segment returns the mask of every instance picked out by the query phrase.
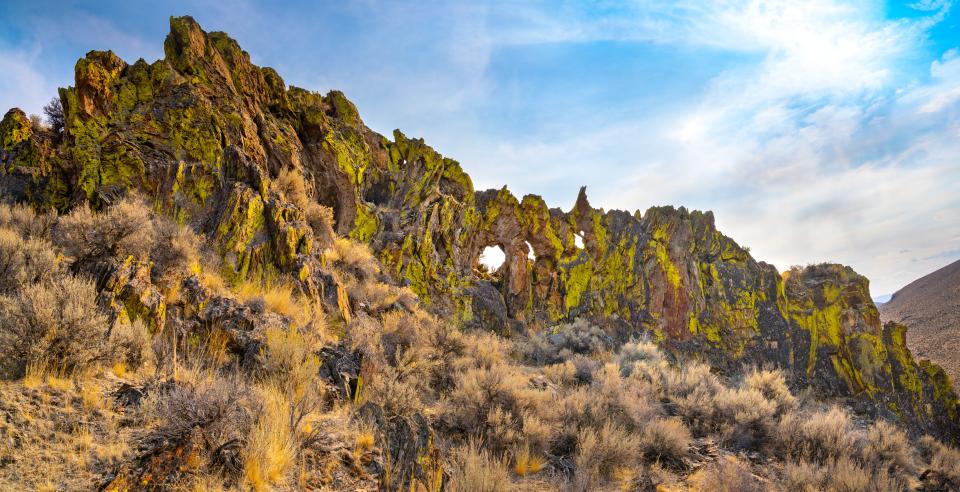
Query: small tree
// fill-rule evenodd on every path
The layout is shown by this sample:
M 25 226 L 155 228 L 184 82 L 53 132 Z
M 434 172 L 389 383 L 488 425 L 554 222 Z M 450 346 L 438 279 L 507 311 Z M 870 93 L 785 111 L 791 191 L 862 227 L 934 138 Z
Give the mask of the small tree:
M 59 97 L 54 97 L 48 104 L 43 107 L 43 111 L 46 117 L 50 129 L 56 134 L 62 134 L 65 126 L 65 120 L 62 103 Z

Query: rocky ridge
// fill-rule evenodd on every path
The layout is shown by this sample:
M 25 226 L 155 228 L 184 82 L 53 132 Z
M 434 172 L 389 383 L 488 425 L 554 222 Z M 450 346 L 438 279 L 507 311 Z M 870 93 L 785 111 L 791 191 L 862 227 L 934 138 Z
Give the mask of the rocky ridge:
M 780 274 L 773 266 L 753 259 L 747 250 L 716 230 L 712 213 L 658 206 L 643 213 L 593 208 L 583 189 L 570 212 L 550 207 L 538 196 L 515 197 L 508 189 L 477 191 L 458 163 L 396 130 L 390 139 L 365 127 L 354 105 L 338 90 L 323 95 L 287 85 L 274 70 L 255 66 L 238 44 L 224 33 L 206 33 L 190 17 L 172 18 L 163 61 L 127 63 L 111 52 L 93 51 L 75 65 L 75 86 L 60 90 L 65 127 L 53 137 L 38 134 L 22 110 L 11 109 L 0 124 L 0 192 L 43 209 L 67 210 L 85 201 L 101 209 L 133 189 L 153 200 L 155 208 L 211 238 L 225 264 L 224 277 L 235 280 L 291 276 L 304 293 L 338 298 L 344 318 L 351 310 L 342 290 L 316 270 L 313 253 L 325 243 L 310 226 L 309 211 L 274 185 L 282 171 L 303 175 L 312 201 L 333 208 L 337 232 L 369 244 L 393 280 L 409 286 L 428 306 L 465 326 L 481 326 L 505 335 L 537 330 L 581 316 L 594 319 L 622 340 L 646 334 L 670 351 L 704 358 L 721 372 L 749 363 L 785 368 L 797 388 L 812 387 L 819 397 L 847 399 L 862 412 L 899 420 L 913 430 L 957 440 L 960 434 L 956 394 L 946 373 L 937 365 L 914 359 L 907 347 L 905 326 L 881 322 L 866 279 L 842 265 L 816 265 Z M 157 327 L 164 325 L 167 307 L 135 263 L 113 273 L 105 285 L 118 312 Z M 482 249 L 498 244 L 507 257 L 498 272 L 484 272 L 477 263 Z

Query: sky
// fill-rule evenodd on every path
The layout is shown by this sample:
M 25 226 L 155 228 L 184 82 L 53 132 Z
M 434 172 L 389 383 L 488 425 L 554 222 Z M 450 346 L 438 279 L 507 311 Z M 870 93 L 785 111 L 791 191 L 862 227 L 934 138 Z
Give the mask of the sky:
M 808 0 L 735 1 L 441 1 L 292 1 L 277 5 L 250 0 L 234 2 L 32 2 L 0 2 L 0 111 L 16 106 L 37 114 L 60 86 L 72 85 L 74 62 L 91 49 L 112 49 L 127 61 L 161 59 L 170 15 L 193 15 L 207 31 L 228 31 L 259 65 L 275 67 L 288 84 L 318 91 L 341 89 L 356 104 L 367 126 L 388 136 L 397 127 L 460 162 L 479 189 L 507 186 L 515 195 L 540 194 L 550 205 L 569 210 L 583 184 L 594 207 L 644 211 L 652 205 L 671 205 L 714 211 L 719 229 L 777 268 L 830 261 L 846 264 L 870 278 L 875 298 L 960 258 L 960 11 L 947 0 L 914 0 L 903 2 Z

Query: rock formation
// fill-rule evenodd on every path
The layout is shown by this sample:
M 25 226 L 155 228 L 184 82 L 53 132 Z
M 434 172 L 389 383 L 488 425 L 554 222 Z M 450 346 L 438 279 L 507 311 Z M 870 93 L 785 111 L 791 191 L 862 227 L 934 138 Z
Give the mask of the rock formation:
M 716 229 L 712 213 L 663 206 L 633 213 L 593 208 L 583 189 L 571 211 L 551 208 L 537 195 L 518 198 L 506 189 L 477 191 L 458 163 L 396 130 L 390 140 L 364 126 L 355 106 L 339 91 L 320 94 L 286 85 L 274 70 L 253 65 L 248 55 L 226 33 L 205 33 L 192 18 L 172 18 L 163 61 L 127 63 L 111 52 L 93 51 L 77 62 L 75 86 L 60 90 L 66 128 L 54 136 L 38 134 L 20 109 L 9 110 L 0 125 L 0 189 L 16 200 L 64 211 L 84 201 L 101 208 L 133 189 L 154 201 L 155 207 L 214 240 L 231 279 L 292 275 L 304 291 L 323 292 L 325 283 L 305 261 L 317 247 L 306 210 L 275 184 L 282 171 L 304 176 L 312 201 L 333 207 L 338 233 L 369 243 L 390 275 L 408 286 L 432 308 L 465 325 L 477 325 L 506 334 L 540 329 L 578 317 L 592 317 L 624 339 L 648 335 L 670 351 L 703 357 L 721 371 L 747 364 L 771 364 L 789 370 L 796 387 L 812 387 L 823 397 L 846 397 L 864 412 L 900 419 L 915 430 L 958 438 L 957 398 L 948 376 L 937 365 L 915 361 L 905 343 L 905 327 L 892 323 L 882 326 L 865 278 L 840 265 L 817 265 L 781 274 Z M 507 256 L 500 270 L 488 274 L 477 267 L 482 249 L 498 244 Z M 163 323 L 163 307 L 141 288 L 135 308 L 152 323 Z M 138 283 L 136 265 L 110 280 L 118 295 Z

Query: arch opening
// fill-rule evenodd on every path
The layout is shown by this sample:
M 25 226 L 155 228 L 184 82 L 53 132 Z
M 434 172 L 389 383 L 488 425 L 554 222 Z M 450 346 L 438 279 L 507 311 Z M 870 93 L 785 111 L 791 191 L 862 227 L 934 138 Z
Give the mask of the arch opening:
M 484 266 L 489 272 L 495 272 L 501 268 L 504 264 L 506 259 L 504 251 L 500 245 L 492 245 L 484 248 L 482 251 L 478 261 L 480 265 Z

